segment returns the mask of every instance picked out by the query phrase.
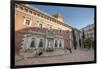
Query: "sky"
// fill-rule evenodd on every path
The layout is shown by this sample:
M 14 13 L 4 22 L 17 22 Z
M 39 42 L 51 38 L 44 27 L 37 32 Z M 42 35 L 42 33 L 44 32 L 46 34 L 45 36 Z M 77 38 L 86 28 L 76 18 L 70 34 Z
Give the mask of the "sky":
M 60 16 L 61 14 L 64 18 L 64 22 L 69 25 L 75 28 L 80 29 L 90 24 L 93 24 L 94 20 L 94 8 L 90 8 L 78 7 L 73 7 L 63 6 L 59 6 L 45 5 L 36 5 L 32 4 L 33 7 L 37 8 L 42 11 L 50 15 L 52 15 L 54 13 L 60 13 Z

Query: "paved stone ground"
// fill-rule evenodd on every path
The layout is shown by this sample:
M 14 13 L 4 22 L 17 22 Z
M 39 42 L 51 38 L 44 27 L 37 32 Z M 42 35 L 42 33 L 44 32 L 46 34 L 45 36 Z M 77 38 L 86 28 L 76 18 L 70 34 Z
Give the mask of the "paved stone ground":
M 78 50 L 73 50 L 73 53 L 72 54 L 68 53 L 67 53 L 63 55 L 54 56 L 48 57 L 42 57 L 44 56 L 37 57 L 23 58 L 20 60 L 15 62 L 17 63 L 14 64 L 19 65 L 29 65 L 42 64 L 56 63 L 62 63 L 67 62 L 65 63 L 70 62 L 78 62 L 82 61 L 80 62 L 85 61 L 93 61 L 94 59 L 94 51 L 92 50 L 85 50 L 82 49 Z M 16 60 L 18 57 L 17 55 L 17 57 Z

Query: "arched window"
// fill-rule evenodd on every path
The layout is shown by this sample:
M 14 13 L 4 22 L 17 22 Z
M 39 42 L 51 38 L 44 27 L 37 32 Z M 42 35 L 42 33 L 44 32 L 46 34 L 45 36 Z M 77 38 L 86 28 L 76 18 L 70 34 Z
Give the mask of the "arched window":
M 59 47 L 62 47 L 62 44 L 60 40 Z
M 55 40 L 55 47 L 57 47 L 57 40 Z
M 32 47 L 30 48 L 35 47 L 35 38 L 32 38 L 32 41 L 30 47 Z
M 39 28 L 41 28 L 42 30 L 43 24 L 39 24 Z
M 43 47 L 43 39 L 40 39 L 39 46 L 39 47 Z

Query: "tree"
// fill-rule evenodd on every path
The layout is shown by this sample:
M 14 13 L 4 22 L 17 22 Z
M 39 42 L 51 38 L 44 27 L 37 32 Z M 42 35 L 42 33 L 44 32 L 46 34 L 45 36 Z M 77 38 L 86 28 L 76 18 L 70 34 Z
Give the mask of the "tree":
M 93 41 L 91 38 L 85 38 L 84 41 L 84 47 L 90 49 L 93 45 L 94 42 Z
M 82 38 L 85 39 L 85 34 L 83 29 L 82 32 Z
M 91 43 L 92 43 L 92 48 L 94 48 L 95 42 L 93 39 Z
M 84 48 L 85 48 L 84 44 L 85 34 L 83 29 L 82 32 L 82 40 Z
M 79 43 L 81 49 L 81 40 L 79 36 Z
M 74 49 L 78 48 L 77 47 L 77 45 L 75 33 L 74 29 L 72 29 L 73 41 Z

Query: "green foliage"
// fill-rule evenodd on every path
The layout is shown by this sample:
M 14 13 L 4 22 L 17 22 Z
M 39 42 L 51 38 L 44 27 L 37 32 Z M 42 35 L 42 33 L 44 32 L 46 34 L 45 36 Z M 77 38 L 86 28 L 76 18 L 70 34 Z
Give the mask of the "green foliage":
M 94 40 L 91 41 L 92 44 L 92 48 L 94 48 L 95 44 Z
M 85 38 L 83 41 L 84 45 L 84 49 L 85 48 L 91 49 L 89 48 L 94 47 L 94 40 L 91 38 Z
M 83 29 L 82 32 L 82 38 L 85 39 L 85 34 Z
M 79 43 L 81 49 L 81 39 L 79 37 Z
M 73 41 L 73 45 L 75 50 L 77 47 L 76 48 L 77 45 L 76 38 L 74 29 L 72 29 Z

